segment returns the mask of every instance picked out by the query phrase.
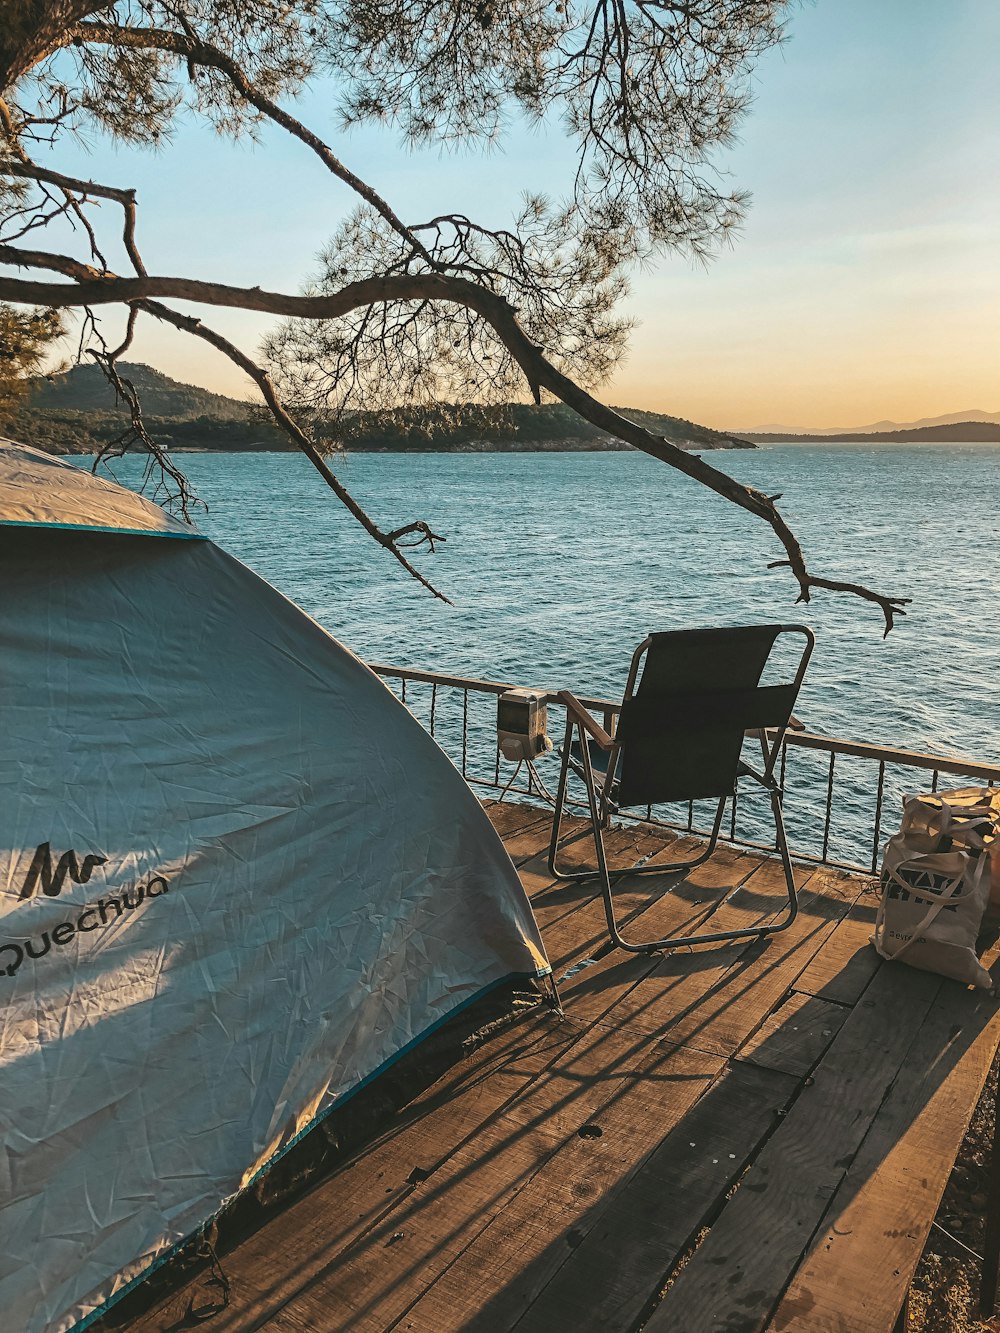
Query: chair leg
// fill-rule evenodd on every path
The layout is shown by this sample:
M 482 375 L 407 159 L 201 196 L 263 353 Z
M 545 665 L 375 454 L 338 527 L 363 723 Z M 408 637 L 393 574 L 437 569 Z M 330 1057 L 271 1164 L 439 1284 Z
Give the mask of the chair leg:
M 650 866 L 642 866 L 625 869 L 621 872 L 632 875 L 655 874 L 663 875 L 689 871 L 703 864 L 714 854 L 720 834 L 725 809 L 728 797 L 724 797 L 719 801 L 708 843 L 704 851 L 693 859 L 677 862 L 666 862 Z
M 779 923 L 731 931 L 712 932 L 634 942 L 625 939 L 618 926 L 613 899 L 612 874 L 608 867 L 603 837 L 602 811 L 599 806 L 587 737 L 580 730 L 580 740 L 586 790 L 597 861 L 597 871 L 559 871 L 557 860 L 562 817 L 566 798 L 574 723 L 568 718 L 548 856 L 548 869 L 555 878 L 566 881 L 580 881 L 596 877 L 600 882 L 609 934 L 614 946 L 629 952 L 641 954 L 698 944 L 716 943 L 745 938 L 761 938 L 788 928 L 798 913 L 797 895 L 781 810 L 780 791 L 773 785 L 769 791 L 776 832 L 776 843 L 784 872 L 788 897 L 787 916 Z M 706 861 L 716 849 L 727 798 L 720 799 L 706 851 L 691 861 L 659 866 L 616 869 L 613 873 L 618 878 L 633 874 L 671 874 L 689 870 Z
M 616 946 L 632 953 L 649 953 L 686 946 L 717 943 L 739 939 L 762 938 L 786 929 L 793 923 L 798 911 L 797 894 L 780 805 L 780 791 L 775 787 L 770 787 L 770 795 L 776 830 L 776 841 L 784 872 L 788 897 L 787 915 L 782 922 L 731 931 L 709 932 L 686 936 L 676 936 L 655 940 L 631 942 L 624 939 L 617 927 L 614 911 L 610 878 L 605 874 L 602 881 L 609 932 Z M 725 802 L 723 801 L 717 814 L 714 833 L 717 838 Z
M 781 924 L 768 927 L 768 933 L 773 933 L 788 928 L 798 915 L 798 902 L 793 870 L 789 853 L 781 806 L 781 790 L 773 785 L 769 791 L 776 832 L 776 842 L 783 868 L 788 896 L 788 916 Z
M 557 859 L 562 817 L 564 811 L 567 793 L 571 749 L 574 727 L 572 719 L 567 716 L 567 721 L 559 780 L 557 788 L 551 835 L 547 863 L 550 874 L 556 879 L 568 881 L 578 881 L 593 877 L 595 871 L 562 871 L 558 868 Z M 581 733 L 581 746 L 589 761 L 589 750 L 586 737 Z M 593 809 L 592 794 L 588 789 L 588 798 Z
M 570 750 L 574 726 L 568 719 L 556 797 L 547 862 L 548 869 L 554 878 L 567 881 L 581 881 L 600 875 L 600 870 L 562 871 L 558 868 L 557 859 L 562 817 L 565 808 L 570 768 Z M 727 797 L 719 802 L 708 842 L 704 851 L 696 857 L 686 861 L 665 863 L 652 866 L 617 867 L 612 873 L 616 875 L 636 875 L 684 873 L 699 866 L 709 859 L 715 851 L 720 833 Z M 586 736 L 580 731 L 581 752 L 586 756 L 584 763 L 584 781 L 588 791 L 588 801 L 593 819 L 596 806 L 596 792 Z M 609 822 L 607 802 L 602 800 L 599 821 L 602 829 L 607 827 Z M 592 791 L 595 800 L 589 799 Z M 600 851 L 603 856 L 603 840 Z
M 614 946 L 631 953 L 648 954 L 694 942 L 701 942 L 701 937 L 668 937 L 656 940 L 630 942 L 622 935 L 618 925 L 614 905 L 611 878 L 605 862 L 601 868 L 601 884 L 609 933 Z M 704 853 L 690 862 L 622 871 L 621 875 L 649 873 L 669 874 L 701 864 L 714 852 L 719 836 L 727 798 L 722 798 L 718 805 L 708 846 Z M 724 938 L 718 935 L 710 938 Z
M 717 847 L 726 801 L 725 797 L 718 806 L 711 833 L 704 851 L 693 859 L 676 862 L 664 862 L 651 865 L 640 865 L 615 867 L 608 872 L 613 876 L 670 875 L 685 873 L 701 865 L 710 859 Z M 593 877 L 600 872 L 590 871 L 564 873 L 554 872 L 558 878 L 585 879 Z M 608 821 L 604 819 L 601 826 L 605 829 Z

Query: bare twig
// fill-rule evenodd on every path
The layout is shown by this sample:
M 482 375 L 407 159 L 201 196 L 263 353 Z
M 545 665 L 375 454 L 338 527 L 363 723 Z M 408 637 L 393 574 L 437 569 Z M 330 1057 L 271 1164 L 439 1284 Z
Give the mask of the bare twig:
M 407 547 L 411 548 L 419 546 L 426 542 L 433 553 L 436 542 L 445 543 L 447 539 L 442 535 L 434 533 L 425 521 L 416 521 L 403 526 L 387 534 L 387 538 L 394 542 L 398 542 L 400 538 L 411 533 L 420 534 L 415 542 L 404 543 Z
M 133 306 L 130 310 L 127 336 L 121 348 L 109 351 L 103 338 L 97 333 L 100 348 L 90 348 L 90 353 L 113 389 L 117 400 L 124 403 L 130 415 L 130 426 L 117 437 L 103 444 L 96 455 L 92 467 L 94 473 L 110 459 L 123 457 L 134 443 L 140 443 L 147 452 L 148 460 L 145 482 L 151 481 L 153 465 L 159 470 L 156 486 L 165 490 L 163 502 L 167 507 L 176 504 L 185 520 L 191 522 L 191 508 L 198 502 L 185 475 L 172 461 L 165 450 L 152 437 L 146 427 L 138 394 L 132 381 L 119 372 L 115 359 L 130 345 L 137 309 Z M 169 489 L 168 482 L 173 483 L 174 490 Z M 153 498 L 158 494 L 154 488 Z
M 190 71 L 196 66 L 215 69 L 224 75 L 243 99 L 313 151 L 329 170 L 376 210 L 396 233 L 429 263 L 434 262 L 421 242 L 402 221 L 384 198 L 367 183 L 348 168 L 319 137 L 254 86 L 236 62 L 220 49 L 195 37 L 190 31 L 180 34 L 167 30 L 125 27 L 110 23 L 85 22 L 68 31 L 68 38 L 145 50 L 157 50 L 178 55 L 186 60 Z
M 313 440 L 305 433 L 283 405 L 267 372 L 227 339 L 195 318 L 175 311 L 158 301 L 138 298 L 130 302 L 132 314 L 138 308 L 207 342 L 228 357 L 257 384 L 274 419 L 310 461 L 336 496 L 367 532 L 400 563 L 407 572 L 439 599 L 449 604 L 450 600 L 413 566 L 397 542 L 397 537 L 421 531 L 433 551 L 435 541 L 444 541 L 421 520 L 385 533 L 370 517 L 331 470 Z M 105 276 L 68 256 L 14 250 L 14 247 L 0 246 L 0 262 L 30 262 L 30 266 L 48 268 L 76 279 L 79 285 L 129 280 Z M 145 431 L 137 401 L 130 397 L 127 384 L 113 369 L 114 356 L 92 353 L 113 378 L 113 382 L 132 412 L 135 434 L 160 461 L 161 452 Z M 168 475 L 175 476 L 176 470 L 164 460 Z M 186 491 L 184 503 L 190 502 L 190 495 Z
M 221 335 L 192 317 L 183 315 L 156 301 L 147 300 L 141 304 L 149 313 L 206 341 L 224 354 L 257 384 L 274 419 L 306 456 L 335 495 L 367 532 L 402 565 L 405 570 L 437 598 L 451 606 L 451 600 L 440 591 L 409 561 L 396 541 L 396 536 L 410 531 L 428 528 L 424 522 L 413 523 L 393 532 L 383 532 L 333 473 L 315 444 L 283 406 L 267 372 Z
M 76 282 L 73 286 L 0 278 L 0 299 L 60 305 L 109 304 L 164 296 L 213 305 L 237 307 L 308 319 L 332 319 L 356 309 L 388 302 L 423 300 L 443 301 L 461 305 L 483 316 L 520 367 L 530 387 L 548 390 L 594 425 L 666 463 L 767 523 L 780 541 L 799 589 L 799 601 L 808 602 L 813 589 L 848 592 L 880 606 L 888 634 L 896 616 L 904 614 L 908 599 L 880 594 L 859 584 L 841 584 L 809 573 L 800 545 L 770 497 L 732 478 L 699 457 L 623 418 L 561 373 L 525 335 L 510 304 L 477 283 L 438 272 L 375 277 L 347 284 L 337 292 L 310 296 L 296 296 L 170 277 L 107 278 Z M 67 271 L 65 259 L 0 245 L 0 262 Z M 371 531 L 383 545 L 386 535 Z

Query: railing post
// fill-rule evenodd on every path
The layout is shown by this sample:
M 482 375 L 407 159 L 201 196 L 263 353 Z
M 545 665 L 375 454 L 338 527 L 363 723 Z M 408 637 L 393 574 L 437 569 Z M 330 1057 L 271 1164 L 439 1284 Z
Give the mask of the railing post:
M 878 865 L 878 860 L 881 838 L 881 820 L 884 790 L 885 762 L 880 760 L 879 769 L 879 775 L 874 825 L 874 836 L 871 863 L 871 873 L 875 875 Z
M 831 824 L 835 763 L 836 756 L 835 751 L 831 750 L 828 775 L 825 816 L 821 856 L 821 861 L 826 862 L 829 845 L 829 837 Z
M 818 857 L 813 850 L 798 853 L 807 861 L 836 865 L 849 870 L 875 873 L 878 867 L 887 764 L 910 771 L 910 780 L 934 791 L 951 779 L 994 785 L 1000 780 L 995 764 L 936 754 L 910 751 L 797 731 L 785 736 L 778 769 L 780 789 L 786 790 L 790 781 L 790 745 L 828 754 L 825 803 L 821 811 L 823 824 L 822 849 Z M 495 698 L 510 687 L 507 683 L 375 663 L 370 668 L 385 678 L 404 705 L 408 703 L 409 683 L 431 684 L 429 734 L 436 738 L 438 689 L 442 686 L 462 691 L 461 773 L 467 782 L 487 788 L 500 786 L 501 754 L 495 750 L 493 778 L 488 777 L 487 753 L 489 729 L 477 734 L 477 776 L 471 775 L 469 693 Z M 865 844 L 870 832 L 852 818 L 846 830 L 852 840 L 850 859 L 829 861 L 832 838 L 832 812 L 836 791 L 836 764 L 839 757 L 850 757 L 878 767 L 878 783 L 869 857 Z M 681 808 L 669 819 L 670 812 L 645 808 L 645 818 L 677 832 L 697 833 L 693 801 L 687 803 L 686 822 Z M 755 826 L 748 824 L 746 802 L 743 813 L 744 830 L 739 830 L 740 812 L 735 802 L 729 819 L 729 836 L 735 843 L 768 852 L 774 845 L 772 841 L 754 840 Z M 606 698 L 580 698 L 585 707 L 604 720 L 605 729 L 613 735 L 619 711 L 618 704 Z M 820 801 L 819 783 L 810 783 L 802 794 L 811 815 Z M 449 723 L 443 730 L 443 744 L 450 750 L 458 748 Z M 644 811 L 640 809 L 621 812 L 625 819 L 641 820 Z M 531 795 L 538 784 L 533 774 L 529 774 L 526 794 Z M 556 694 L 545 689 L 549 702 L 556 704 Z M 838 817 L 838 839 L 846 834 Z
M 468 737 L 468 696 L 469 692 L 467 688 L 463 690 L 463 710 L 462 733 L 462 773 L 463 777 L 467 777 Z

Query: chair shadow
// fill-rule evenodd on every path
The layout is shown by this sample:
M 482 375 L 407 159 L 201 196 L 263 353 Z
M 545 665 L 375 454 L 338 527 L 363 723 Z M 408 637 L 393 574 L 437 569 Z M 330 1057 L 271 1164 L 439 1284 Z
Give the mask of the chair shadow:
M 688 1025 L 681 1046 L 642 1027 L 642 1003 L 620 1026 L 606 1016 L 589 1023 L 540 1014 L 523 1019 L 514 1041 L 476 1077 L 518 1074 L 529 1080 L 489 1120 L 490 1133 L 442 1144 L 439 1161 L 423 1161 L 361 1236 L 317 1259 L 315 1249 L 295 1241 L 277 1287 L 244 1318 L 239 1312 L 239 1243 L 222 1263 L 233 1272 L 235 1308 L 212 1310 L 217 1291 L 192 1296 L 205 1274 L 189 1283 L 142 1329 L 179 1330 L 199 1323 L 251 1331 L 286 1310 L 289 1327 L 307 1327 L 295 1303 L 325 1310 L 322 1333 L 376 1326 L 471 1330 L 475 1333 L 544 1333 L 580 1325 L 622 1333 L 639 1327 L 733 1201 L 751 1208 L 760 1182 L 754 1167 L 793 1121 L 797 1104 L 820 1064 L 868 1014 L 873 985 L 927 993 L 958 1016 L 941 1031 L 939 1047 L 921 1054 L 926 1073 L 905 1104 L 912 1124 L 954 1073 L 995 1011 L 995 1004 L 950 982 L 881 962 L 851 1005 L 809 996 L 791 1003 L 794 984 L 760 1020 L 771 1026 L 746 1057 L 723 1058 L 699 1051 L 699 1022 Z M 654 974 L 662 982 L 722 969 L 719 977 L 672 1018 L 697 1018 L 699 1006 L 714 1002 L 713 1019 L 741 999 L 773 949 L 773 968 L 789 956 L 772 939 L 717 944 L 645 960 L 645 973 L 633 955 L 578 975 L 573 994 L 590 998 Z M 877 1113 L 850 1152 L 824 1164 L 824 1194 L 809 1194 L 787 1273 L 820 1258 L 830 1225 L 860 1199 L 894 1144 L 879 1148 Z M 331 1221 L 351 1209 L 353 1182 L 373 1144 L 398 1138 L 405 1163 L 407 1132 L 468 1088 L 457 1065 L 412 1106 L 401 1105 L 368 1145 L 355 1144 L 348 1161 L 319 1184 Z M 709 1287 L 717 1304 L 712 1317 L 734 1333 L 761 1327 L 774 1313 L 785 1286 L 757 1298 L 760 1309 L 748 1311 L 727 1305 L 727 1269 L 717 1267 Z M 801 909 L 808 928 L 799 941 L 804 967 L 816 952 L 814 935 L 848 913 L 846 902 L 816 894 Z M 646 1105 L 641 1091 L 658 1084 L 682 1097 L 701 1083 L 685 1113 L 666 1126 L 628 1110 Z M 438 1285 L 484 1293 L 474 1308 L 442 1322 Z M 818 1005 L 816 1022 L 837 1023 L 820 1051 L 815 1025 L 803 1032 L 802 1006 Z M 750 880 L 737 888 L 748 910 L 773 908 L 775 896 L 755 891 Z M 545 901 L 575 901 L 581 884 L 545 890 Z M 830 992 L 855 973 L 855 955 L 830 980 Z M 872 925 L 875 909 L 864 903 L 850 907 L 854 920 Z M 671 890 L 697 906 L 698 886 L 681 882 Z M 340 1292 L 348 1259 L 357 1273 L 347 1302 Z M 425 1244 L 421 1239 L 421 1218 L 436 1217 L 438 1229 Z M 394 1242 L 404 1232 L 415 1248 L 411 1259 Z M 512 1228 L 508 1217 L 522 1215 L 535 1224 Z M 284 1237 L 294 1236 L 294 1199 Z M 436 1315 L 421 1316 L 425 1298 Z M 982 943 L 1000 940 L 999 926 Z

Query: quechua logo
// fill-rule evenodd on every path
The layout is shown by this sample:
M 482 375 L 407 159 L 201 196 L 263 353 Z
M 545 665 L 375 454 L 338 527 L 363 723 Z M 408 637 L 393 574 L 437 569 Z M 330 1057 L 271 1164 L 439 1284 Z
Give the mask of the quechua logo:
M 68 877 L 77 884 L 87 884 L 95 867 L 106 864 L 107 858 L 93 854 L 85 855 L 81 864 L 74 850 L 65 851 L 55 864 L 49 841 L 38 846 L 30 865 L 19 898 L 25 899 L 34 895 L 40 883 L 43 894 L 50 897 L 58 897 Z
M 119 886 L 96 901 L 88 902 L 74 919 L 59 923 L 30 938 L 0 942 L 0 976 L 14 977 L 27 959 L 38 961 L 95 931 L 101 932 L 118 924 L 119 919 L 139 910 L 144 904 L 169 892 L 169 882 L 161 875 L 153 875 L 145 881 Z M 42 896 L 57 898 L 68 881 L 82 885 L 88 883 L 95 868 L 107 864 L 107 857 L 91 853 L 80 859 L 74 850 L 65 851 L 56 861 L 49 842 L 44 842 L 36 849 L 19 895 L 19 902 L 34 897 L 40 888 Z

